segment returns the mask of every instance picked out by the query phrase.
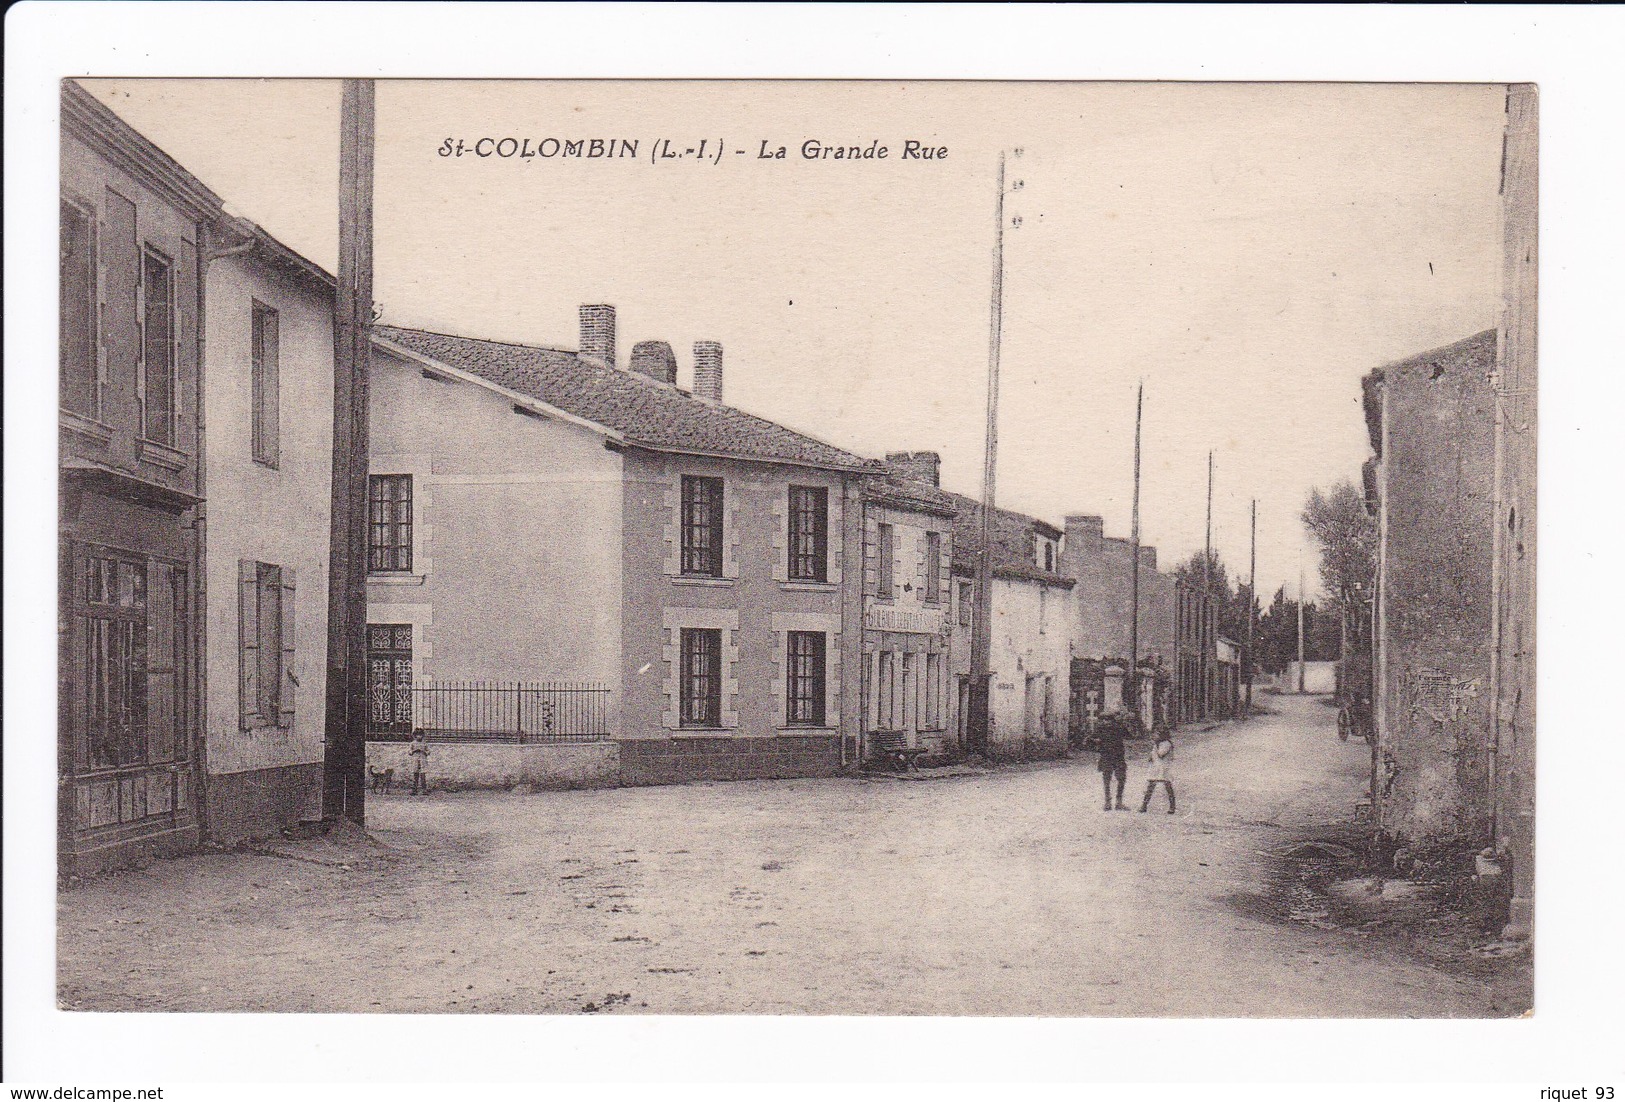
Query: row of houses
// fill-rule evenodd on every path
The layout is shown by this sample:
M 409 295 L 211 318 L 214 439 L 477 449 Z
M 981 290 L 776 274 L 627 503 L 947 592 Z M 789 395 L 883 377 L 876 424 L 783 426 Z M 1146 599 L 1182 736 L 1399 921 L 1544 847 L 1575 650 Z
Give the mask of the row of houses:
M 376 770 L 405 767 L 404 741 L 421 729 L 436 743 L 432 767 L 467 783 L 611 784 L 838 773 L 878 755 L 1053 757 L 1108 711 L 1137 711 L 1145 724 L 1178 724 L 1232 708 L 1238 656 L 1215 632 L 1212 602 L 1157 569 L 1156 552 L 1104 534 L 1099 516 L 1068 516 L 1064 528 L 1005 509 L 993 517 L 990 716 L 985 737 L 968 726 L 981 503 L 941 489 L 937 454 L 909 451 L 871 460 L 726 404 L 722 345 L 697 341 L 687 389 L 669 343 L 646 339 L 621 358 L 613 306 L 581 306 L 579 347 L 571 351 L 380 324 L 372 329 L 367 584 L 368 761 Z M 71 81 L 62 90 L 59 838 L 64 873 L 81 873 L 210 841 L 227 845 L 321 813 L 334 390 L 334 278 L 227 209 L 221 198 Z M 1133 571 L 1139 570 L 1138 669 L 1130 669 Z
M 1482 849 L 1488 855 L 1481 869 L 1509 880 L 1509 936 L 1527 936 L 1533 927 L 1534 811 L 1536 460 L 1536 94 L 1532 85 L 1510 86 L 1503 163 L 1503 309 L 1499 327 L 1374 371 L 1363 379 L 1364 410 L 1373 455 L 1364 469 L 1367 502 L 1377 527 L 1372 701 L 1376 735 L 1370 784 L 1379 829 L 1398 843 Z

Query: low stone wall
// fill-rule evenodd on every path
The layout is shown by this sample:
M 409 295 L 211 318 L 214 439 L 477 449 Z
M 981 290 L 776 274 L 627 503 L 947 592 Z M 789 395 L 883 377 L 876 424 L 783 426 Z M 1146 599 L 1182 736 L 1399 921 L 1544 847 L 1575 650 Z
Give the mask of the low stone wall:
M 620 783 L 631 785 L 648 785 L 700 780 L 730 780 L 833 776 L 843 773 L 840 736 L 783 736 L 762 738 L 696 737 L 623 740 L 620 744 Z
M 430 742 L 425 772 L 432 789 L 507 788 L 524 785 L 547 789 L 609 787 L 620 783 L 621 757 L 619 744 L 613 741 L 576 744 L 526 744 Z M 409 789 L 413 770 L 407 742 L 368 742 L 366 752 L 368 770 L 394 769 L 393 787 Z

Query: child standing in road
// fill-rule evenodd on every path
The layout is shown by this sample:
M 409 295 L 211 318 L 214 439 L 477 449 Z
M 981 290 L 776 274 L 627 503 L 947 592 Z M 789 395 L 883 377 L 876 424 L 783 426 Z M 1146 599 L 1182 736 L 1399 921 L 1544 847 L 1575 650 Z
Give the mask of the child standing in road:
M 1143 813 L 1147 812 L 1155 788 L 1159 783 L 1166 788 L 1168 803 L 1167 814 L 1176 814 L 1175 792 L 1170 775 L 1170 760 L 1173 748 L 1172 742 L 1164 733 L 1158 736 L 1149 758 L 1148 779 L 1140 810 Z
M 409 754 L 413 764 L 412 795 L 427 794 L 427 785 L 425 773 L 426 760 L 429 755 L 429 750 L 425 736 L 421 729 L 414 729 Z

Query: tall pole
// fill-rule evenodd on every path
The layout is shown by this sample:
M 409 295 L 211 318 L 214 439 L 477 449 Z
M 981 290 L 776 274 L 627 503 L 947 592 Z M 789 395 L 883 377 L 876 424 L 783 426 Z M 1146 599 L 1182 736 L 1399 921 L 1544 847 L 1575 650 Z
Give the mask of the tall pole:
M 1299 566 L 1300 570 L 1297 612 L 1298 694 L 1304 694 L 1306 685 L 1305 654 L 1304 573 L 1300 556 Z
M 1127 682 L 1134 704 L 1134 715 L 1140 715 L 1140 702 L 1138 678 L 1138 634 L 1141 530 L 1140 521 L 1141 461 L 1141 438 L 1144 388 L 1142 379 L 1137 392 L 1134 454 L 1131 535 L 1132 549 L 1130 650 Z
M 1215 645 L 1213 621 L 1214 615 L 1211 586 L 1212 546 L 1213 452 L 1211 448 L 1208 457 L 1206 513 L 1206 532 L 1203 565 L 1203 594 L 1204 592 L 1201 648 L 1199 654 L 1202 708 L 1203 718 L 1208 718 L 1212 706 L 1210 658 Z
M 989 359 L 980 544 L 978 557 L 971 661 L 972 733 L 977 748 L 985 753 L 990 749 L 991 716 L 992 539 L 994 518 L 997 448 L 997 420 L 1002 319 L 1005 158 L 1001 151 L 998 166 L 990 321 Z
M 1253 700 L 1252 696 L 1254 663 L 1256 594 L 1256 499 L 1252 499 L 1250 514 L 1250 550 L 1248 591 L 1246 656 L 1246 715 L 1250 718 Z
M 365 744 L 367 715 L 366 642 L 367 495 L 369 446 L 370 342 L 373 304 L 372 283 L 374 120 L 374 83 L 369 80 L 344 80 L 340 118 L 339 251 L 335 309 L 334 418 L 329 587 L 329 621 L 324 762 L 323 813 L 326 820 L 344 818 L 361 825 L 365 820 Z

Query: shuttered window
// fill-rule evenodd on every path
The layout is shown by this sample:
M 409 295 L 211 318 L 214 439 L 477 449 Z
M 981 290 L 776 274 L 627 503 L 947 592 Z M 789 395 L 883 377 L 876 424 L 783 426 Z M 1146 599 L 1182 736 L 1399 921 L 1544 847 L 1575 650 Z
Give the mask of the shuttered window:
M 941 532 L 931 531 L 926 533 L 926 548 L 924 568 L 924 602 L 932 604 L 940 603 L 941 596 Z
M 892 599 L 895 595 L 894 565 L 895 553 L 894 530 L 891 524 L 877 524 L 876 596 L 883 599 Z
M 243 559 L 239 563 L 239 695 L 240 726 L 244 729 L 269 726 L 291 727 L 295 717 L 295 692 L 298 683 L 295 668 L 295 582 L 293 569 Z
M 168 258 L 148 248 L 142 255 L 142 370 L 144 405 L 144 438 L 150 441 L 171 446 L 175 443 L 176 386 L 175 306 L 173 266 Z
M 252 456 L 256 462 L 272 467 L 279 466 L 279 316 L 276 310 L 256 302 L 252 304 L 251 318 Z
M 61 204 L 59 316 L 60 325 L 59 380 L 61 407 L 90 418 L 97 418 L 99 411 L 96 323 L 97 309 L 97 261 L 94 216 L 84 208 L 64 200 Z

